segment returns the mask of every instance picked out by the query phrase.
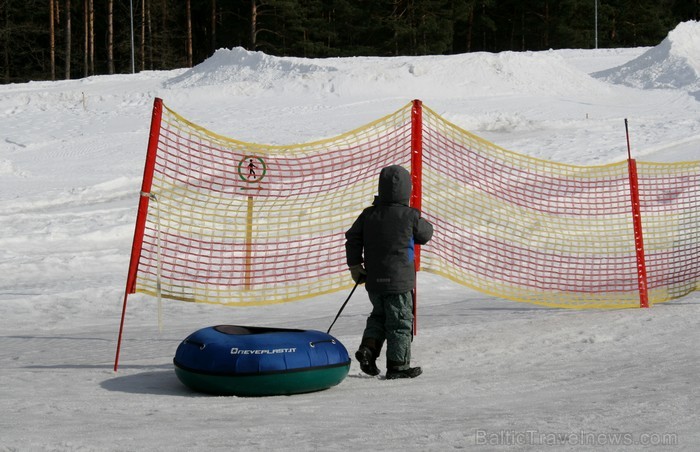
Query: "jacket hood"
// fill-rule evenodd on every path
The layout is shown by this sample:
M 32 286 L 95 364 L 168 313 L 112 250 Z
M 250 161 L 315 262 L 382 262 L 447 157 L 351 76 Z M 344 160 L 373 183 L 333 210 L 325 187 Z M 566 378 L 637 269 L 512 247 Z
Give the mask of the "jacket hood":
M 393 165 L 384 168 L 380 171 L 378 190 L 378 196 L 376 196 L 374 204 L 386 204 L 397 203 L 409 206 L 412 189 L 412 185 L 410 173 L 404 168 L 398 165 Z

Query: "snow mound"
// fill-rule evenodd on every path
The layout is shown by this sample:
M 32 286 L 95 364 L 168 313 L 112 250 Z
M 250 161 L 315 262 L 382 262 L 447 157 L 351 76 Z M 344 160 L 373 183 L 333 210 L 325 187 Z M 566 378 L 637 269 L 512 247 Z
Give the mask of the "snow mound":
M 218 86 L 228 92 L 238 91 L 242 94 L 265 93 L 278 95 L 282 93 L 305 94 L 321 96 L 361 95 L 367 91 L 403 97 L 424 98 L 453 98 L 457 96 L 490 96 L 537 91 L 543 95 L 561 95 L 606 90 L 607 86 L 571 64 L 557 52 L 506 52 L 495 54 L 483 52 L 444 56 L 425 56 L 381 58 L 377 57 L 358 57 L 311 59 L 291 57 L 276 57 L 239 48 L 217 50 L 211 57 L 195 67 L 164 82 L 166 88 L 194 88 L 206 86 Z
M 659 45 L 652 48 L 638 57 L 621 66 L 598 72 L 591 75 L 609 83 L 620 84 L 643 89 L 683 89 L 691 92 L 700 89 L 700 22 L 694 21 L 680 23 Z
M 201 86 L 224 85 L 234 83 L 252 83 L 266 89 L 274 88 L 275 82 L 290 77 L 306 77 L 310 72 L 327 70 L 311 63 L 309 59 L 291 58 L 282 58 L 267 55 L 261 52 L 248 51 L 240 47 L 230 49 L 219 49 L 212 56 L 193 68 L 165 82 L 165 86 L 169 88 L 185 88 Z
M 15 164 L 10 160 L 0 159 L 0 175 L 11 175 L 21 177 L 27 177 L 27 173 L 17 168 Z

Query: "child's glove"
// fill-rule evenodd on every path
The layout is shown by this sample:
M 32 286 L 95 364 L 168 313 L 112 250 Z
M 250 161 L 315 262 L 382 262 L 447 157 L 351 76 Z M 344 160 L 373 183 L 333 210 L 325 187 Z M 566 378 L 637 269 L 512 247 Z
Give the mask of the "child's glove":
M 359 284 L 363 284 L 365 282 L 367 273 L 365 269 L 362 264 L 357 264 L 349 267 L 350 273 L 351 271 L 351 276 L 355 283 Z

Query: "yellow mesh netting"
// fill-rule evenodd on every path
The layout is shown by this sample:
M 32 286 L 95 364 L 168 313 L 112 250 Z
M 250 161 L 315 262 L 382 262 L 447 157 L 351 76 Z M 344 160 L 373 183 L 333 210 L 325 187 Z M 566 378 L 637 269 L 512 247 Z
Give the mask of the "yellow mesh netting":
M 298 145 L 274 146 L 241 142 L 206 131 L 164 106 L 142 251 L 138 264 L 136 291 L 180 300 L 236 305 L 255 305 L 291 301 L 352 287 L 345 263 L 344 234 L 361 210 L 372 202 L 380 169 L 394 163 L 411 169 L 411 103 L 397 112 L 336 138 Z M 547 305 L 569 307 L 627 307 L 639 305 L 636 254 L 631 209 L 627 162 L 601 166 L 575 166 L 537 159 L 503 149 L 461 129 L 424 106 L 422 120 L 422 212 L 436 226 L 433 240 L 422 248 L 421 270 L 437 273 L 465 285 L 499 297 Z M 640 195 L 647 260 L 650 302 L 661 302 L 696 290 L 700 276 L 698 253 L 700 245 L 700 161 L 675 164 L 638 164 Z
M 361 209 L 369 204 L 376 189 L 376 176 L 382 167 L 396 163 L 406 165 L 410 158 L 410 110 L 402 109 L 365 127 L 329 140 L 290 146 L 269 146 L 237 141 L 214 134 L 189 122 L 168 108 L 164 107 L 151 194 L 156 198 L 150 203 L 135 291 L 156 295 L 159 289 L 163 297 L 190 301 L 242 305 L 264 304 L 290 301 L 339 290 L 352 284 L 346 269 L 344 250 L 344 233 Z

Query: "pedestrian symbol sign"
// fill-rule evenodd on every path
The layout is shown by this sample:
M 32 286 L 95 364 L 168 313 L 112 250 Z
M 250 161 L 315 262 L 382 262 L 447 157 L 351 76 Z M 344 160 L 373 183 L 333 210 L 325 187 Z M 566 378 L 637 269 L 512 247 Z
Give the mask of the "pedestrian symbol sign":
M 259 184 L 265 176 L 267 171 L 267 166 L 262 158 L 255 156 L 247 155 L 240 160 L 238 166 L 238 172 L 240 179 L 244 181 L 247 184 L 255 184 L 258 186 L 245 186 L 241 189 L 246 189 L 253 188 L 260 189 Z

